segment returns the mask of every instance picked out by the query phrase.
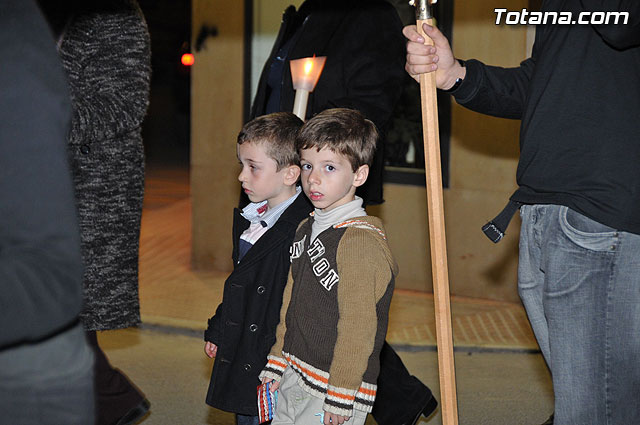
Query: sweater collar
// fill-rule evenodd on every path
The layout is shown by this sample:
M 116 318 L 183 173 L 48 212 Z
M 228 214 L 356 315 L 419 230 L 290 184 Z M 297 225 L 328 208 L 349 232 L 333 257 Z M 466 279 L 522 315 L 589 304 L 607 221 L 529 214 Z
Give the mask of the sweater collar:
M 328 211 L 324 211 L 317 209 L 314 210 L 311 236 L 310 240 L 313 241 L 317 235 L 332 226 L 352 218 L 366 216 L 366 212 L 362 206 L 363 202 L 362 198 L 356 196 L 354 200 Z

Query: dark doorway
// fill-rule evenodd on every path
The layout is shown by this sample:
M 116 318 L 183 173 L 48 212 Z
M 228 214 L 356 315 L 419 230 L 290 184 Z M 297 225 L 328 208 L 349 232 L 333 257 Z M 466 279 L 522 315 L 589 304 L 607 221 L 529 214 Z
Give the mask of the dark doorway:
M 147 21 L 151 38 L 152 60 L 152 75 L 149 110 L 143 125 L 143 135 L 147 164 L 188 165 L 190 148 L 190 67 L 181 63 L 182 54 L 190 52 L 191 26 L 191 2 L 187 0 L 138 0 Z

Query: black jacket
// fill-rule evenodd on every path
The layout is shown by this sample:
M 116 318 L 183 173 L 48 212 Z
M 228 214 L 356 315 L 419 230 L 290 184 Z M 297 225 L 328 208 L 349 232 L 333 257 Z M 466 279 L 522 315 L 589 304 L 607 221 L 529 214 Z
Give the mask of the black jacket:
M 404 77 L 405 45 L 401 22 L 393 6 L 382 0 L 306 0 L 297 13 L 292 6 L 285 11 L 282 24 L 271 53 L 265 64 L 259 82 L 251 113 L 252 118 L 271 112 L 266 109 L 270 90 L 267 83 L 270 69 L 276 55 L 283 44 L 303 24 L 302 30 L 290 49 L 284 67 L 279 111 L 292 111 L 295 97 L 288 61 L 315 55 L 327 57 L 326 63 L 315 90 L 310 94 L 307 118 L 328 108 L 343 107 L 358 110 L 375 123 L 383 136 L 401 94 L 401 88 Z M 382 202 L 383 141 L 380 140 L 368 181 L 358 193 L 368 204 Z
M 218 349 L 206 400 L 207 404 L 220 409 L 246 415 L 257 415 L 257 400 L 256 389 L 259 384 L 258 375 L 266 364 L 268 352 L 275 341 L 275 332 L 278 323 L 284 288 L 286 284 L 290 265 L 289 249 L 298 225 L 314 209 L 302 192 L 298 197 L 284 212 L 279 219 L 256 243 L 238 264 L 238 254 L 239 236 L 249 227 L 249 222 L 241 216 L 239 208 L 234 211 L 233 238 L 233 256 L 234 270 L 225 282 L 223 299 L 205 332 L 205 340 L 216 344 Z

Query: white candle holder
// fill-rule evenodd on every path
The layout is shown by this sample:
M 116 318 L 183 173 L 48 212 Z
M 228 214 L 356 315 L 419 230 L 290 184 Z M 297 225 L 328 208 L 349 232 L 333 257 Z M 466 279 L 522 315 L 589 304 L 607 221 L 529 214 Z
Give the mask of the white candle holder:
M 290 61 L 290 66 L 292 77 L 293 87 L 296 91 L 294 103 L 293 113 L 303 120 L 305 120 L 309 93 L 313 91 L 317 83 L 326 61 L 326 57 L 317 57 L 313 57 L 303 58 Z

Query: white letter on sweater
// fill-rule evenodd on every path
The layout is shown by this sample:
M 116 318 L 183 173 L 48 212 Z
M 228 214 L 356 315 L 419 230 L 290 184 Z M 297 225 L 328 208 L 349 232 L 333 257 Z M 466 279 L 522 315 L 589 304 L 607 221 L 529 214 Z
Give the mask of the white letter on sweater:
M 312 263 L 316 261 L 317 258 L 325 253 L 325 248 L 321 242 L 317 237 L 313 242 L 311 246 L 308 248 L 307 253 L 309 256 Z
M 322 284 L 329 292 L 335 284 L 339 282 L 339 277 L 337 273 L 332 269 L 320 280 L 321 285 Z
M 300 241 L 294 242 L 290 248 L 290 262 L 294 259 L 298 258 L 301 256 L 306 238 L 306 234 Z
M 318 277 L 320 276 L 330 268 L 330 264 L 326 258 L 322 258 L 318 263 L 314 264 L 313 268 L 314 274 Z

